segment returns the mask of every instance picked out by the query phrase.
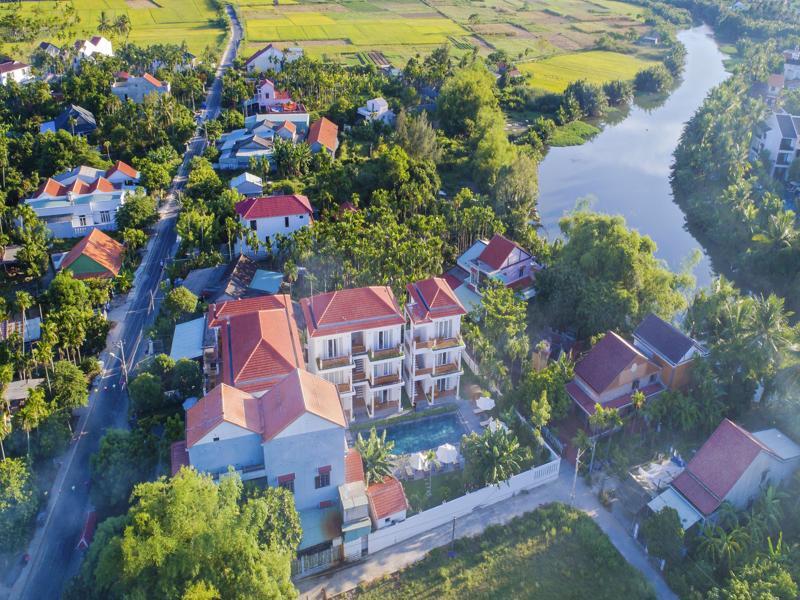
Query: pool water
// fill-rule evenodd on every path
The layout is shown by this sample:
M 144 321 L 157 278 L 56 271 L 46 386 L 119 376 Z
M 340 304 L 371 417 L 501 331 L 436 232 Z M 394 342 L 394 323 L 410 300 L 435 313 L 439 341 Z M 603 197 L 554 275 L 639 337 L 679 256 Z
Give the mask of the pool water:
M 449 443 L 459 448 L 461 437 L 466 433 L 456 413 L 444 414 L 389 426 L 385 428 L 387 441 L 395 441 L 393 452 L 394 455 L 406 454 L 433 449 L 445 443 Z M 382 435 L 382 430 L 378 430 L 377 434 Z

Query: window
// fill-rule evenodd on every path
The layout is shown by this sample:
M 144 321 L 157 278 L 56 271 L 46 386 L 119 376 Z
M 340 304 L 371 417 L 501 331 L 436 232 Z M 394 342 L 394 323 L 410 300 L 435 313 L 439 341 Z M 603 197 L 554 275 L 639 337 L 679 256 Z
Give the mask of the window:
M 339 356 L 339 338 L 334 338 L 327 341 L 327 358 L 334 358 Z
M 285 228 L 289 228 L 289 217 L 287 216 L 285 217 L 284 218 L 284 224 Z
M 518 278 L 522 278 L 524 274 L 524 267 L 520 267 L 518 271 Z
M 377 349 L 382 350 L 380 349 L 385 349 L 389 348 L 391 343 L 391 339 L 390 332 L 386 330 L 378 331 L 377 345 Z
M 436 366 L 440 366 L 444 365 L 448 363 L 448 353 L 446 352 L 442 352 L 436 356 Z
M 87 217 L 84 215 L 80 215 L 79 218 L 79 224 L 81 227 L 85 227 L 87 224 Z
M 220 440 L 220 438 L 218 437 L 214 437 L 213 440 L 213 442 L 216 442 Z
M 315 478 L 315 489 L 318 489 L 330 486 L 330 478 L 331 466 L 326 466 L 318 468 L 318 474 Z
M 649 381 L 650 383 L 654 383 L 656 381 L 657 375 L 655 373 L 650 376 Z
M 257 230 L 257 221 L 255 220 L 250 220 L 250 229 L 254 231 Z
M 444 339 L 448 339 L 452 337 L 452 320 L 448 320 L 442 321 L 437 324 L 437 338 Z
M 292 474 L 283 475 L 278 477 L 278 487 L 286 489 L 293 493 L 294 491 L 294 482 L 295 476 L 292 472 Z
M 640 386 L 640 381 L 641 380 L 637 379 L 632 382 L 632 389 L 634 390 L 638 390 Z
M 100 214 L 100 219 L 101 223 L 110 223 L 111 221 L 110 212 L 108 211 L 101 211 Z

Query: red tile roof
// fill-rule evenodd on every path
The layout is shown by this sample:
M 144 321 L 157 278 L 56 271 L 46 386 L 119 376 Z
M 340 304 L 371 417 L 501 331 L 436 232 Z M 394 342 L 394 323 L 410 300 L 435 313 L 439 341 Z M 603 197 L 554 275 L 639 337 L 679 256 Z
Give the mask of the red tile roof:
M 0 73 L 6 73 L 25 68 L 30 66 L 30 65 L 14 60 L 10 60 L 0 63 Z
M 573 381 L 566 384 L 565 388 L 568 394 L 580 407 L 589 416 L 593 415 L 596 411 L 596 407 L 597 401 L 585 392 L 576 382 Z M 601 404 L 605 409 L 613 408 L 620 410 L 632 404 L 632 396 L 633 392 L 629 392 Z M 640 389 L 648 400 L 652 397 L 662 392 L 666 388 L 660 383 L 655 383 Z
M 451 273 L 447 273 L 442 276 L 448 284 L 452 290 L 455 290 L 463 284 L 463 281 Z
M 295 369 L 265 394 L 261 399 L 264 426 L 261 439 L 268 441 L 274 438 L 304 414 L 312 414 L 343 427 L 347 425 L 338 392 L 334 384 L 305 370 Z
M 774 453 L 751 434 L 728 419 L 724 419 L 688 464 L 685 470 L 672 481 L 672 486 L 691 502 L 701 512 L 707 516 L 714 512 L 725 499 L 727 495 L 755 459 L 761 452 Z
M 211 305 L 209 312 L 209 327 L 220 327 L 219 344 L 222 367 L 222 381 L 246 391 L 254 393 L 266 391 L 294 369 L 305 367 L 299 335 L 295 321 L 291 299 L 285 295 L 274 295 L 227 302 L 219 306 Z
M 116 189 L 112 183 L 103 177 L 99 177 L 86 187 L 85 193 L 103 192 L 107 193 L 115 191 Z
M 363 482 L 365 477 L 362 458 L 359 452 L 356 449 L 352 448 L 345 453 L 345 483 L 351 483 L 360 481 Z
M 305 214 L 312 215 L 313 210 L 308 197 L 298 194 L 264 197 L 255 197 L 244 200 L 236 204 L 235 211 L 244 219 L 252 219 L 280 217 Z
M 174 476 L 178 473 L 183 466 L 187 466 L 190 464 L 186 440 L 175 442 L 170 446 L 171 470 L 171 475 Z
M 80 256 L 86 256 L 106 269 L 106 273 L 78 273 L 74 276 L 79 279 L 94 278 L 110 278 L 118 275 L 122 267 L 125 246 L 113 239 L 98 229 L 93 229 L 80 240 L 67 254 L 62 261 L 61 266 L 62 270 L 69 268 Z
M 416 324 L 431 322 L 432 319 L 464 315 L 466 311 L 445 279 L 440 277 L 433 277 L 422 281 L 407 285 L 407 292 L 414 305 L 408 310 L 412 319 Z
M 405 321 L 392 291 L 388 286 L 372 286 L 370 287 L 345 289 L 316 295 L 310 298 L 304 298 L 300 302 L 305 318 L 306 326 L 310 337 L 324 336 L 369 329 L 402 325 Z
M 382 520 L 404 510 L 408 510 L 409 505 L 402 484 L 395 477 L 386 476 L 382 482 L 371 484 L 366 491 L 368 498 L 370 510 L 376 520 Z
M 145 73 L 142 78 L 151 84 L 156 87 L 162 87 L 164 84 L 160 80 L 156 78 L 152 75 L 148 73 Z
M 615 379 L 636 359 L 649 362 L 644 355 L 614 332 L 610 331 L 575 365 L 574 373 L 588 384 L 598 394 L 604 392 Z
M 57 197 L 66 195 L 67 189 L 57 181 L 49 177 L 40 187 L 34 195 L 33 198 L 38 198 L 44 195 L 53 196 Z
M 226 384 L 222 383 L 214 388 L 186 412 L 186 439 L 187 447 L 191 448 L 199 441 L 223 422 L 227 422 L 255 433 L 260 433 L 262 429 L 261 416 L 257 399 L 251 395 Z
M 127 80 L 131 77 L 130 73 L 126 71 L 119 71 L 115 73 L 115 77 L 116 79 Z
M 91 39 L 91 43 L 96 46 L 98 45 L 103 38 L 100 36 L 93 36 Z
M 136 169 L 126 163 L 122 161 L 117 161 L 114 165 L 106 171 L 106 177 L 109 177 L 115 173 L 120 172 L 129 177 L 133 179 L 138 179 L 140 174 Z
M 518 248 L 524 252 L 519 246 L 510 240 L 499 234 L 495 234 L 491 240 L 478 257 L 478 259 L 486 264 L 494 270 L 500 269 L 509 257 L 513 250 Z
M 768 78 L 768 85 L 771 87 L 784 87 L 784 74 L 770 74 Z
M 518 290 L 528 288 L 534 284 L 534 279 L 530 276 L 526 276 L 522 278 L 515 281 L 508 285 L 509 289 Z
M 286 129 L 292 133 L 296 133 L 296 127 L 294 123 L 288 120 L 283 122 L 279 128 L 280 129 Z
M 324 117 L 310 125 L 307 142 L 310 146 L 318 142 L 332 152 L 335 152 L 338 146 L 338 128 L 336 124 Z

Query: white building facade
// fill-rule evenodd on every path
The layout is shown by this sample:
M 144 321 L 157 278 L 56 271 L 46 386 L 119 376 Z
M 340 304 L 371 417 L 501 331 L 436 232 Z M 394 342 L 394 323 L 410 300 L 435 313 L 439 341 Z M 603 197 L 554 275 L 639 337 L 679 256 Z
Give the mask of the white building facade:
M 289 236 L 299 229 L 310 225 L 313 219 L 313 209 L 308 198 L 298 194 L 264 197 L 253 197 L 238 203 L 235 208 L 240 223 L 255 234 L 259 242 L 258 251 L 251 247 L 246 240 L 239 240 L 236 245 L 236 251 L 252 257 L 262 257 L 266 255 L 268 249 L 274 245 L 278 234 Z

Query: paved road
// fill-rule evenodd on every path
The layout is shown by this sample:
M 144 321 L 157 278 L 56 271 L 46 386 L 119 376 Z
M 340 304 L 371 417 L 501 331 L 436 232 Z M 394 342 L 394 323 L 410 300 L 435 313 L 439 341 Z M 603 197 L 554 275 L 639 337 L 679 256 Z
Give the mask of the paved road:
M 107 349 L 101 356 L 107 369 L 91 393 L 88 407 L 81 410 L 74 443 L 66 454 L 51 491 L 46 522 L 37 531 L 29 547 L 30 560 L 10 592 L 10 598 L 54 599 L 59 597 L 65 581 L 76 572 L 82 559 L 82 554 L 75 550 L 89 505 L 87 482 L 90 476 L 90 455 L 97 450 L 100 438 L 108 427 L 127 427 L 127 396 L 122 389 L 123 377 L 120 358 L 122 349 L 129 369 L 144 350 L 143 331 L 152 321 L 158 307 L 157 291 L 164 272 L 163 266 L 177 251 L 175 227 L 177 216 L 176 194 L 185 183 L 188 164 L 194 156 L 202 152 L 205 142 L 201 135 L 201 125 L 190 142 L 161 214 L 161 218 L 155 228 L 127 301 L 119 310 L 112 311 L 111 319 L 118 322 L 109 335 Z M 234 61 L 242 36 L 242 28 L 233 10 L 227 7 L 231 20 L 231 35 L 217 70 L 217 76 L 207 96 L 203 119 L 216 117 L 220 108 L 222 74 Z
M 452 537 L 452 525 L 449 523 L 374 554 L 359 562 L 339 569 L 332 573 L 328 573 L 298 581 L 297 586 L 302 600 L 320 600 L 338 595 L 355 588 L 361 583 L 367 582 L 398 571 L 424 558 L 430 550 L 448 544 Z M 455 530 L 456 538 L 479 535 L 488 525 L 505 523 L 515 517 L 531 511 L 544 504 L 554 502 L 569 504 L 574 472 L 572 466 L 562 461 L 560 474 L 558 480 L 490 506 L 478 509 L 456 521 Z M 677 596 L 670 590 L 661 576 L 652 566 L 641 548 L 628 532 L 599 502 L 595 491 L 590 489 L 580 477 L 577 481 L 574 505 L 585 512 L 599 525 L 626 560 L 643 574 L 661 600 L 677 600 Z

